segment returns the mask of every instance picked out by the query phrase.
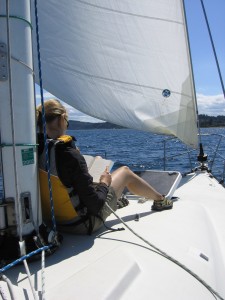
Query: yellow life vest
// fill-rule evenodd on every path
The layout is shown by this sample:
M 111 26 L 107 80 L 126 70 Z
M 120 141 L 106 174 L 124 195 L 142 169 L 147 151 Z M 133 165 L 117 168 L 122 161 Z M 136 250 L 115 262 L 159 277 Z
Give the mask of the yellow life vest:
M 82 219 L 78 214 L 75 207 L 79 205 L 79 200 L 78 196 L 70 196 L 71 189 L 66 188 L 60 180 L 58 176 L 55 164 L 55 147 L 58 142 L 62 142 L 66 143 L 72 141 L 72 137 L 68 136 L 62 136 L 55 140 L 49 140 L 52 142 L 52 146 L 49 152 L 51 157 L 50 162 L 50 177 L 52 189 L 52 195 L 54 206 L 54 211 L 55 215 L 56 223 L 63 225 L 76 223 L 78 221 Z M 39 159 L 39 174 L 40 188 L 42 211 L 43 218 L 46 222 L 51 220 L 51 215 L 50 198 L 48 180 L 48 173 L 44 170 L 45 160 L 45 153 L 42 153 Z M 76 202 L 73 198 L 76 197 Z M 76 204 L 72 205 L 74 201 Z

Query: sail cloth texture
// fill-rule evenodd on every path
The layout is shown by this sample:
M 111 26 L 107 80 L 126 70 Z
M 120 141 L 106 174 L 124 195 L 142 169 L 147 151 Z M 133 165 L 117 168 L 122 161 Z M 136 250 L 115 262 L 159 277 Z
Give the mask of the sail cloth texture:
M 183 9 L 183 2 L 179 0 L 83 0 L 38 0 L 38 8 L 43 84 L 45 89 L 60 99 L 84 113 L 97 118 L 130 128 L 177 136 L 181 140 L 187 144 L 196 147 L 198 142 L 197 132 L 196 102 L 193 85 Z M 35 55 L 35 66 L 37 75 L 37 55 Z M 36 38 L 34 33 L 34 43 Z

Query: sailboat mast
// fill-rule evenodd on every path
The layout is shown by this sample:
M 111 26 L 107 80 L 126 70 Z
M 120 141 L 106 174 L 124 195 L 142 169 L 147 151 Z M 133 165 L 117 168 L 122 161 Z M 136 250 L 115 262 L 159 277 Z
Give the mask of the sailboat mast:
M 196 95 L 196 91 L 195 84 L 193 68 L 191 53 L 189 37 L 187 21 L 186 12 L 185 4 L 185 0 L 181 0 L 182 3 L 184 16 L 185 24 L 184 29 L 185 27 L 186 35 L 187 47 L 189 54 L 189 61 L 190 71 L 191 81 L 193 93 L 193 98 L 195 103 L 196 111 L 196 119 L 198 130 L 200 142 L 201 142 L 200 125 L 199 120 L 198 107 Z
M 1 2 L 0 11 L 0 25 L 2 29 L 0 33 L 1 57 L 6 57 L 1 78 L 0 91 L 1 96 L 0 113 L 1 148 L 4 188 L 4 201 L 6 205 L 7 224 L 12 232 L 20 237 L 29 234 L 37 227 L 41 221 L 41 217 L 39 205 L 39 191 L 37 181 L 37 174 L 36 135 L 34 89 L 33 67 L 32 50 L 32 30 L 30 10 L 30 1 L 25 0 L 17 1 L 8 1 L 6 0 Z

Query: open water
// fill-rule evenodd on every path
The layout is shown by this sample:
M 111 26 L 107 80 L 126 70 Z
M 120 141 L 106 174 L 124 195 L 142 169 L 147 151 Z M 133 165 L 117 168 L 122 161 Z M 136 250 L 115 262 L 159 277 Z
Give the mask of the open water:
M 180 171 L 182 173 L 189 171 L 198 166 L 197 157 L 199 153 L 199 150 L 195 151 L 180 142 L 176 139 L 172 139 L 166 136 L 128 129 L 117 129 L 106 130 L 101 129 L 97 130 L 88 130 L 68 131 L 68 134 L 76 136 L 77 141 L 76 145 L 80 148 L 81 153 L 93 155 L 100 155 L 114 161 L 114 169 L 122 165 L 127 165 L 133 170 L 163 169 Z M 201 134 L 213 134 L 211 141 L 208 136 L 202 136 L 202 143 L 204 148 L 204 152 L 208 154 L 210 168 L 214 157 L 216 146 L 219 140 L 219 134 L 224 136 L 218 149 L 219 153 L 225 157 L 225 128 L 201 128 Z M 219 179 L 223 174 L 224 161 L 219 155 L 217 155 L 213 164 L 212 170 Z M 164 151 L 166 151 L 167 159 L 164 161 Z M 182 151 L 186 151 L 185 155 L 181 155 Z
M 179 171 L 182 173 L 187 172 L 198 166 L 197 157 L 199 150 L 195 151 L 181 143 L 176 139 L 172 139 L 168 137 L 145 132 L 127 129 L 95 129 L 91 130 L 86 130 L 68 131 L 68 134 L 75 136 L 77 140 L 77 145 L 83 154 L 98 155 L 113 160 L 115 163 L 113 169 L 123 165 L 128 165 L 133 171 L 137 170 L 161 169 Z M 212 139 L 207 136 L 202 136 L 202 141 L 205 153 L 207 153 L 209 158 L 209 165 L 214 175 L 220 180 L 224 175 L 225 139 L 223 138 L 218 148 L 219 154 L 214 158 L 215 152 L 219 138 L 218 134 L 222 134 L 225 138 L 225 128 L 204 128 L 200 130 L 202 134 L 213 134 Z M 0 200 L 2 196 L 2 186 L 1 169 L 0 172 Z M 164 150 L 166 153 L 168 159 L 164 160 Z M 182 155 L 180 153 L 186 150 L 186 153 Z

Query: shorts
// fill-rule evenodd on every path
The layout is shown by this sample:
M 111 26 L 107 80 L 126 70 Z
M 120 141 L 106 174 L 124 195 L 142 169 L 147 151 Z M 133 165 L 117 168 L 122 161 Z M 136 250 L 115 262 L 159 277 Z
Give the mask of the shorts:
M 57 226 L 58 230 L 62 232 L 72 233 L 77 234 L 88 234 L 89 230 L 89 220 L 85 221 L 85 222 L 78 225 L 72 226 L 65 226 L 67 225 L 61 226 Z M 112 213 L 105 203 L 99 213 L 101 219 L 95 216 L 92 216 L 91 219 L 93 229 L 92 232 L 94 232 L 101 228 L 103 224 L 103 220 L 104 222 L 108 216 Z M 110 185 L 106 200 L 106 203 L 111 207 L 113 211 L 116 211 L 117 207 L 117 197 L 113 188 Z

